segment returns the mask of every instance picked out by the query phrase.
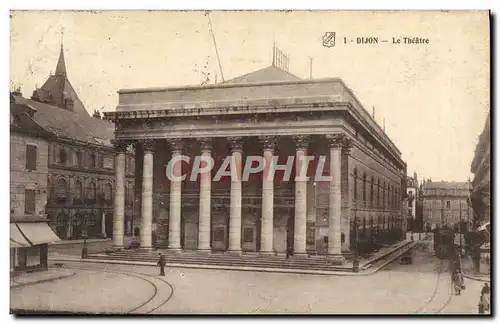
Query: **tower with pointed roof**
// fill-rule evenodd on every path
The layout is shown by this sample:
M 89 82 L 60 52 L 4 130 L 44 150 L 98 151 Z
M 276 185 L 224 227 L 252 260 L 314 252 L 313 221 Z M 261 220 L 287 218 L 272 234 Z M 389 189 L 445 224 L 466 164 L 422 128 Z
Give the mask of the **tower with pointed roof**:
M 56 67 L 55 74 L 50 76 L 40 88 L 36 88 L 34 91 L 31 99 L 48 104 L 79 114 L 89 115 L 89 114 L 70 82 L 68 78 L 64 54 L 64 46 L 62 41 L 61 44 L 60 52 Z

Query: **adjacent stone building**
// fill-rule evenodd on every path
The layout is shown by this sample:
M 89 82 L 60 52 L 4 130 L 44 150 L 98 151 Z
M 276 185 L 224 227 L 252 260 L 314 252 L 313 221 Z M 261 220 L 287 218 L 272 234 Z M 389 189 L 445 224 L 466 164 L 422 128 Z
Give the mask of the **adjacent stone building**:
M 471 171 L 474 175 L 472 183 L 471 200 L 471 204 L 474 211 L 474 218 L 477 226 L 490 221 L 491 213 L 491 176 L 490 171 L 491 163 L 490 148 L 491 144 L 490 139 L 491 134 L 490 123 L 490 114 L 488 114 L 483 131 L 480 135 L 473 160 L 471 164 Z
M 47 267 L 47 244 L 60 240 L 48 226 L 45 210 L 45 206 L 47 202 L 48 150 L 49 141 L 53 138 L 53 134 L 35 121 L 33 116 L 36 111 L 33 107 L 19 102 L 11 94 L 10 99 L 10 240 L 10 271 L 30 269 L 43 269 Z
M 428 180 L 423 182 L 422 186 L 423 210 L 423 216 L 424 222 L 432 228 L 441 227 L 445 226 L 450 227 L 458 226 L 460 222 L 467 223 L 470 219 L 470 213 L 471 211 L 467 202 L 469 195 L 469 186 L 468 182 L 434 182 Z
M 78 95 L 69 81 L 66 69 L 63 46 L 58 60 L 55 75 L 51 75 L 41 87 L 34 90 L 31 100 L 24 98 L 19 94 L 15 96 L 17 102 L 36 108 L 32 118 L 40 125 L 55 135 L 49 141 L 46 159 L 48 164 L 48 174 L 44 180 L 47 185 L 47 199 L 46 212 L 50 220 L 50 225 L 60 238 L 75 239 L 85 237 L 111 237 L 113 229 L 113 206 L 115 182 L 114 148 L 111 142 L 114 137 L 114 124 L 109 121 L 101 119 L 99 112 L 95 112 L 94 116 L 89 115 Z M 132 234 L 133 213 L 134 169 L 134 160 L 132 155 L 126 153 L 125 162 L 125 181 L 126 195 L 123 224 L 128 235 Z
M 123 218 L 125 175 L 125 149 L 129 144 L 135 147 L 137 213 L 141 213 L 140 246 L 147 250 L 154 246 L 177 250 L 217 250 L 239 253 L 243 251 L 267 254 L 283 253 L 287 250 L 295 255 L 324 254 L 342 262 L 342 254 L 352 251 L 357 237 L 361 241 L 390 243 L 402 239 L 405 228 L 401 200 L 406 191 L 406 166 L 398 149 L 365 109 L 341 79 L 302 80 L 274 64 L 271 66 L 219 84 L 212 85 L 120 90 L 117 111 L 104 114 L 116 125 L 116 196 L 114 245 L 117 249 L 123 247 Z M 278 170 L 271 181 L 260 174 L 252 174 L 248 181 L 233 181 L 228 177 L 212 181 L 226 155 L 244 163 L 246 157 L 257 155 L 269 159 L 278 155 L 278 165 L 285 165 L 289 156 L 315 155 L 313 165 L 319 165 L 320 156 L 326 156 L 324 174 L 333 176 L 333 181 L 297 180 L 293 173 L 289 180 L 283 180 L 283 172 Z M 172 158 L 182 154 L 189 156 L 191 160 L 178 171 L 189 179 L 195 156 L 200 155 L 214 158 L 215 166 L 212 173 L 197 177 L 195 181 L 169 181 L 165 167 Z

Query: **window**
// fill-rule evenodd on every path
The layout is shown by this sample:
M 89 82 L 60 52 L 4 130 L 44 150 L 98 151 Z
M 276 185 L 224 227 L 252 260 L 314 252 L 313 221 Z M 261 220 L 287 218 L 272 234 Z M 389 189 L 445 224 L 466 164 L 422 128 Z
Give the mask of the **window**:
M 36 170 L 37 158 L 37 146 L 33 145 L 26 145 L 26 169 L 29 170 Z
M 91 153 L 90 158 L 90 165 L 92 168 L 96 168 L 96 157 L 95 153 Z
M 68 191 L 66 180 L 62 178 L 58 180 L 56 194 L 56 200 L 58 203 L 62 203 L 66 202 L 67 196 L 67 189 Z
M 96 196 L 96 186 L 94 182 L 90 182 L 87 187 L 87 199 L 91 200 L 95 200 Z
M 82 203 L 81 198 L 82 200 L 82 190 L 83 192 L 82 184 L 80 180 L 76 180 L 74 186 L 75 184 L 75 188 L 74 203 L 76 204 L 80 204 Z
M 51 152 L 52 160 L 53 162 L 57 162 L 57 147 L 56 145 L 52 145 L 51 147 L 52 151 Z
M 353 198 L 356 202 L 357 198 L 357 170 L 358 169 L 354 168 L 353 177 Z
M 59 163 L 64 164 L 66 163 L 67 156 L 66 152 L 64 148 L 60 148 L 59 153 Z
M 82 152 L 78 151 L 75 154 L 75 165 L 79 167 L 82 167 Z
M 393 187 L 389 185 L 388 190 L 388 207 L 392 208 L 393 200 Z
M 380 207 L 380 179 L 378 179 L 377 184 L 377 207 Z
M 35 190 L 31 189 L 26 189 L 25 192 L 25 214 L 29 214 L 34 215 L 35 213 Z
M 108 182 L 105 186 L 104 198 L 107 204 L 110 205 L 111 205 L 112 199 L 112 185 L 109 183 Z M 127 199 L 126 195 L 127 193 L 126 191 L 125 195 L 125 199 Z M 124 188 L 127 189 L 127 187 Z
M 372 175 L 371 179 L 370 190 L 370 203 L 373 204 L 374 187 L 374 178 Z
M 364 173 L 363 176 L 363 192 L 362 196 L 363 198 L 363 202 L 366 202 L 367 201 L 366 196 L 366 173 Z
M 446 202 L 446 208 L 451 208 L 451 204 L 449 200 L 447 201 Z
M 384 184 L 382 186 L 382 208 L 385 208 L 385 181 Z

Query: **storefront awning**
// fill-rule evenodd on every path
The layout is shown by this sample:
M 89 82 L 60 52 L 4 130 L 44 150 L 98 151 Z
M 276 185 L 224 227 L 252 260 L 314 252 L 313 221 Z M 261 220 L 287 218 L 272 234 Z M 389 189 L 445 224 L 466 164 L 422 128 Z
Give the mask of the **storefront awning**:
M 31 245 L 22 234 L 18 227 L 17 227 L 15 223 L 10 223 L 10 246 L 11 248 L 30 247 Z
M 21 231 L 28 239 L 33 245 L 36 245 L 61 241 L 59 237 L 54 233 L 47 223 L 41 222 L 32 222 L 28 223 L 18 223 L 19 228 Z

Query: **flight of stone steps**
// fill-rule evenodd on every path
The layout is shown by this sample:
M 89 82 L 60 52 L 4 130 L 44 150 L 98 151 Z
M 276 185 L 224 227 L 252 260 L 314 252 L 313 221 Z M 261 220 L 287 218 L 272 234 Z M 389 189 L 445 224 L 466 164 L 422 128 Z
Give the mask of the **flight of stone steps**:
M 280 269 L 310 270 L 327 271 L 339 271 L 352 272 L 352 267 L 345 265 L 332 265 L 330 261 L 324 257 L 320 256 L 302 257 L 291 257 L 287 259 L 283 256 L 265 256 L 254 253 L 245 253 L 238 255 L 216 252 L 208 253 L 193 251 L 174 252 L 167 250 L 144 251 L 138 250 L 122 250 L 107 254 L 92 254 L 87 257 L 90 259 L 98 259 L 126 261 L 157 262 L 161 251 L 165 256 L 168 264 L 205 265 L 239 267 L 271 268 Z

